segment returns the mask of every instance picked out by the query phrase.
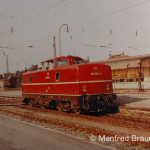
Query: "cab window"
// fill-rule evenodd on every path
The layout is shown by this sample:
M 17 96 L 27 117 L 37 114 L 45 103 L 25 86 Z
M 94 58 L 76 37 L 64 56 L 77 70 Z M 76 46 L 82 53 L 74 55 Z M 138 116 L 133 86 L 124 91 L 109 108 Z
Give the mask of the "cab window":
M 83 60 L 78 58 L 74 58 L 74 64 L 83 64 Z
M 53 61 L 48 61 L 46 62 L 42 62 L 42 70 L 52 70 L 53 68 L 53 63 L 54 65 Z
M 48 63 L 47 61 L 47 65 L 46 70 L 52 70 L 53 69 L 53 65 L 54 65 L 53 61 L 49 61 Z
M 56 66 L 60 66 L 65 65 L 69 63 L 68 60 L 69 59 L 59 59 L 61 60 L 56 60 L 55 65 Z

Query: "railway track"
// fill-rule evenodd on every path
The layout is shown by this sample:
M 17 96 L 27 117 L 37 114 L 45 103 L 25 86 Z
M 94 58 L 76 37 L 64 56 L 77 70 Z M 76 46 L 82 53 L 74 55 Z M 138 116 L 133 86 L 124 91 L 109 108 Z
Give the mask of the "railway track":
M 9 104 L 13 103 L 11 104 L 18 103 L 22 103 L 22 98 L 20 97 L 12 97 L 4 96 L 0 96 L 0 104 Z
M 35 121 L 43 123 L 55 125 L 63 128 L 68 128 L 74 131 L 83 132 L 87 133 L 91 135 L 94 135 L 98 137 L 100 134 L 101 138 L 103 136 L 110 137 L 114 137 L 115 139 L 116 134 L 109 133 L 105 131 L 103 131 L 97 128 L 93 127 L 87 127 L 89 126 L 85 127 L 86 126 L 82 127 L 77 125 L 59 121 L 52 119 L 48 119 L 37 116 L 32 114 L 24 113 L 19 112 L 6 109 L 1 109 L 0 107 L 0 112 L 6 113 L 8 115 L 13 115 L 13 116 L 21 118 L 21 120 Z M 141 146 L 145 148 L 150 148 L 150 143 L 139 141 L 132 141 L 130 138 L 128 142 L 129 143 L 132 145 L 136 145 Z M 119 138 L 119 135 L 118 136 Z
M 21 103 L 21 98 L 15 97 L 0 97 L 0 104 L 5 106 L 9 105 L 14 106 L 12 105 L 22 108 L 30 110 L 32 110 L 46 112 L 57 114 L 65 115 L 73 117 L 82 118 L 91 120 L 96 121 L 105 122 L 117 125 L 124 125 L 124 126 L 140 128 L 149 129 L 150 127 L 150 118 L 146 118 L 138 117 L 131 116 L 118 114 L 108 114 L 102 115 L 98 117 L 99 116 L 83 115 L 79 115 L 72 113 L 61 112 L 52 110 L 36 108 L 35 107 L 31 107 L 24 105 L 19 105 L 23 103 Z M 125 109 L 125 107 L 122 108 Z
M 9 105 L 9 103 L 12 107 L 13 105 L 25 109 L 38 111 L 51 113 L 54 114 L 58 114 L 65 115 L 73 117 L 75 117 L 83 119 L 83 118 L 86 119 L 90 120 L 103 122 L 110 123 L 115 125 L 119 125 L 128 126 L 130 128 L 137 128 L 142 129 L 140 128 L 146 129 L 150 129 L 150 118 L 146 118 L 138 117 L 131 116 L 118 114 L 107 114 L 98 116 L 84 115 L 79 115 L 72 113 L 61 112 L 52 110 L 44 109 L 39 108 L 31 107 L 24 105 L 17 104 L 18 101 L 19 103 L 21 99 L 20 98 L 4 97 L 0 98 L 0 104 L 1 104 L 5 106 Z M 15 99 L 15 104 L 14 102 Z M 125 109 L 124 107 L 123 109 Z
M 150 128 L 150 118 L 148 119 L 149 118 L 134 117 L 128 116 L 117 114 L 112 114 L 97 116 L 86 115 L 80 114 L 80 115 L 72 113 L 61 112 L 53 110 L 44 109 L 32 107 L 27 106 L 23 105 L 18 105 L 20 106 L 16 106 L 18 107 L 30 110 L 32 110 L 44 112 L 50 113 L 58 115 L 62 115 L 74 117 L 81 119 L 85 119 L 99 122 L 105 122 L 111 124 L 122 126 L 125 126 L 131 128 L 145 129 L 149 130 Z
M 11 103 L 18 102 L 22 102 L 22 98 L 20 97 L 16 97 L 4 96 L 0 96 L 0 103 L 4 102 L 5 103 Z M 119 106 L 119 109 L 132 110 L 145 111 L 150 112 L 150 108 L 142 107 L 137 107 L 139 108 L 135 107 L 131 107 L 123 106 Z
M 23 109 L 36 112 L 44 112 L 57 115 L 61 115 L 68 116 L 81 119 L 91 120 L 95 122 L 103 122 L 119 126 L 125 126 L 129 128 L 136 128 L 140 129 L 149 130 L 150 128 L 150 119 L 148 118 L 144 118 L 127 116 L 118 114 L 109 114 L 105 116 L 101 115 L 101 116 L 79 115 L 71 113 L 62 112 L 51 110 L 38 108 L 26 106 L 24 105 L 16 105 L 17 103 L 14 104 L 17 106 L 15 106 L 16 110 L 3 109 L 3 107 L 0 107 L 0 112 L 7 113 L 5 114 L 11 115 L 24 119 L 51 124 L 62 127 L 71 129 L 76 131 L 85 132 L 89 134 L 90 134 L 98 136 L 99 135 L 103 136 L 104 135 L 108 137 L 114 137 L 115 135 L 106 131 L 103 131 L 97 128 L 93 127 L 86 126 L 82 127 L 76 124 L 75 124 L 64 122 L 60 120 L 51 119 L 47 119 L 28 113 L 21 112 L 17 111 L 17 108 Z M 150 143 L 148 143 L 140 141 L 133 141 L 130 139 L 129 139 L 128 143 L 135 145 L 139 145 L 148 148 L 150 148 Z M 13 104 L 13 99 L 9 98 L 5 98 L 8 100 L 4 101 L 6 100 L 0 98 L 0 104 L 9 104 Z M 14 102 L 20 102 L 20 99 L 18 99 Z

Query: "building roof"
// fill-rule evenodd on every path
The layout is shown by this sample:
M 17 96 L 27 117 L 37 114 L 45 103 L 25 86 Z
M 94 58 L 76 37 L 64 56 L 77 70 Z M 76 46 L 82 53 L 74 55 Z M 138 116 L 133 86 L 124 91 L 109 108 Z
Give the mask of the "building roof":
M 111 59 L 111 58 L 106 60 L 98 61 L 96 62 L 101 63 L 107 63 L 116 62 L 129 61 L 136 60 L 140 60 L 148 58 L 150 58 L 150 54 L 146 54 L 144 55 L 130 56 L 122 57 L 122 56 L 115 58 Z
M 133 68 L 138 67 L 141 60 L 145 59 L 150 58 L 150 54 L 145 54 L 145 55 L 129 56 L 120 55 L 120 58 L 119 56 L 118 58 L 119 55 L 114 55 L 117 56 L 117 57 L 109 57 L 109 59 L 95 62 L 96 63 L 103 63 L 111 66 L 112 69 L 120 69 L 129 68 Z

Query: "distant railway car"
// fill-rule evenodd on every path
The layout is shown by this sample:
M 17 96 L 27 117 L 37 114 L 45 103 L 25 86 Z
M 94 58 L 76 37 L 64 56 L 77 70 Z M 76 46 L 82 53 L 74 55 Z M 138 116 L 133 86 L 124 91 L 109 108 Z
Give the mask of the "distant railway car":
M 42 67 L 36 71 L 32 71 L 24 73 L 22 77 L 22 89 L 23 99 L 24 103 L 31 105 L 35 105 L 43 107 L 49 107 L 53 109 L 56 109 L 60 111 L 72 111 L 76 113 L 80 113 L 83 111 L 92 111 L 96 112 L 102 110 L 112 109 L 116 111 L 118 110 L 118 107 L 113 104 L 113 102 L 116 98 L 116 94 L 113 94 L 112 83 L 111 70 L 110 66 L 102 64 L 94 63 L 84 63 L 83 59 L 79 57 L 73 56 L 67 56 L 65 57 L 59 57 L 52 59 L 47 60 L 42 63 Z

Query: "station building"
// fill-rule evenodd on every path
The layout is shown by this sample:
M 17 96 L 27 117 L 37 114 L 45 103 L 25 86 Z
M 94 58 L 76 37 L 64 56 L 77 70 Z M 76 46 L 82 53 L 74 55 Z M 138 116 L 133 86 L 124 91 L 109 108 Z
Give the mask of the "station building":
M 150 54 L 133 56 L 124 55 L 124 53 L 122 53 L 118 55 L 110 55 L 108 59 L 107 60 L 99 61 L 97 62 L 102 63 L 109 65 L 110 66 L 111 66 L 112 71 L 113 87 L 114 89 L 119 90 L 123 89 L 132 90 L 141 90 L 139 91 L 146 90 L 150 90 Z

